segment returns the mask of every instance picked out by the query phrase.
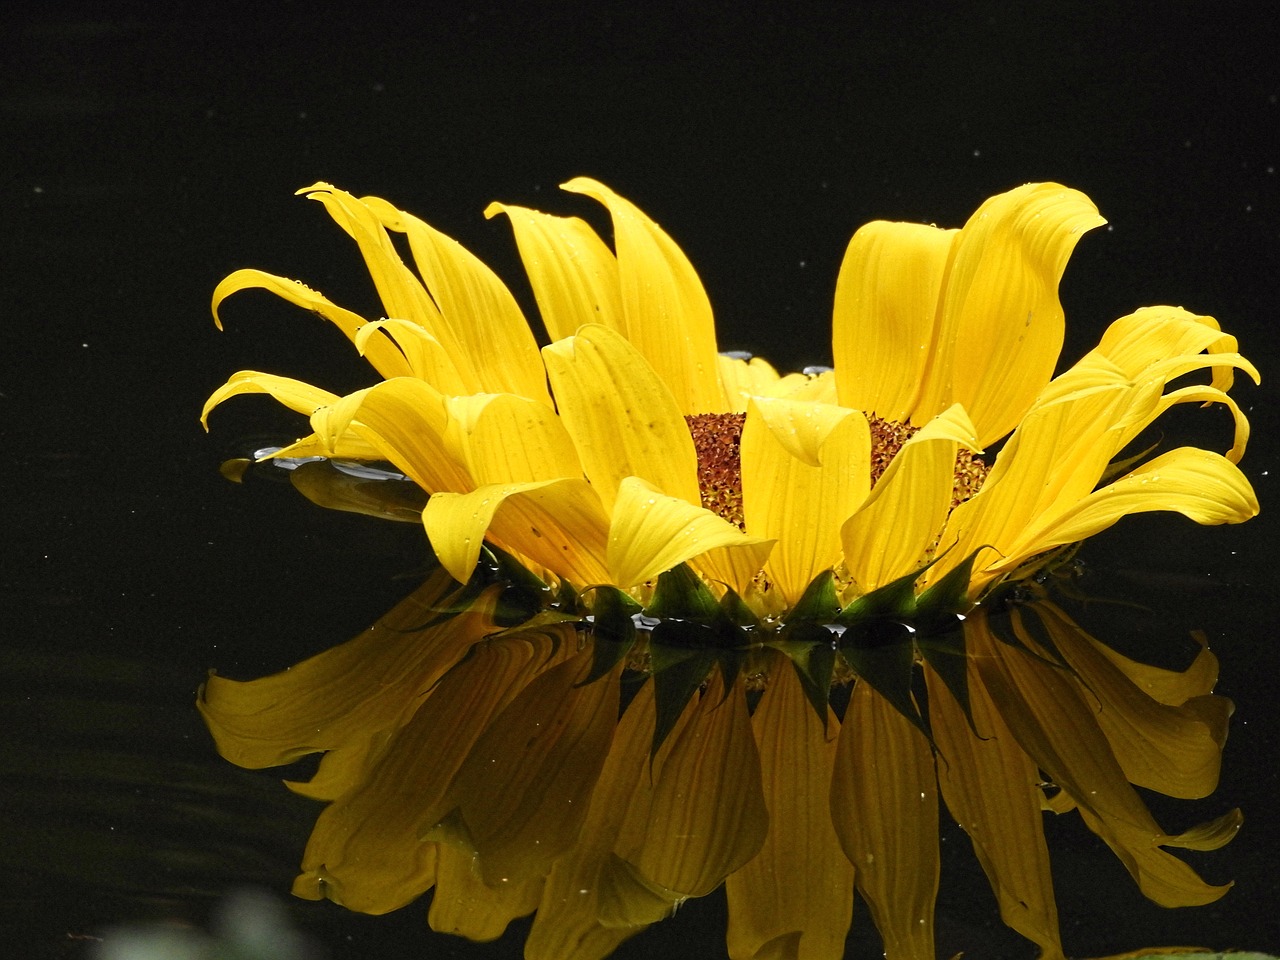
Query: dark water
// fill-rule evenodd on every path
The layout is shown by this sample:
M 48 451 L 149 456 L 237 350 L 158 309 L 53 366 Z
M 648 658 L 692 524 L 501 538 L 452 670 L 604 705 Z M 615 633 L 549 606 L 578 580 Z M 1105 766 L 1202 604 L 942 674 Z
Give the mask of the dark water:
M 217 412 L 209 438 L 195 422 L 202 399 L 234 369 L 258 366 L 344 391 L 367 383 L 367 367 L 315 319 L 251 294 L 227 308 L 228 332 L 214 332 L 206 307 L 216 281 L 241 265 L 301 278 L 356 311 L 378 312 L 356 255 L 320 211 L 291 194 L 318 179 L 387 197 L 460 239 L 522 291 L 506 226 L 479 216 L 491 198 L 568 212 L 554 186 L 576 174 L 595 175 L 640 204 L 682 243 L 710 291 L 724 348 L 750 348 L 786 367 L 829 361 L 830 297 L 843 248 L 856 225 L 877 217 L 959 224 L 984 197 L 1029 179 L 1057 179 L 1087 191 L 1114 225 L 1083 240 L 1064 280 L 1069 359 L 1085 351 L 1108 320 L 1154 302 L 1216 314 L 1268 378 L 1280 369 L 1275 337 L 1280 109 L 1272 19 L 1208 7 L 1135 5 L 1118 18 L 1078 3 L 1044 4 L 1034 15 L 989 2 L 937 11 L 923 3 L 809 4 L 748 13 L 730 4 L 533 9 L 475 2 L 427 15 L 295 4 L 230 6 L 159 18 L 149 5 L 87 4 L 8 14 L 0 63 L 0 162 L 4 193 L 0 269 L 0 425 L 5 543 L 0 589 L 0 825 L 0 954 L 75 958 L 106 923 L 150 917 L 204 922 L 227 892 L 251 884 L 285 896 L 315 810 L 267 774 L 244 773 L 218 760 L 192 706 L 204 671 L 258 677 L 350 637 L 407 593 L 422 553 L 419 530 L 318 511 L 280 483 L 227 484 L 216 471 L 223 456 L 294 435 L 298 424 L 266 403 L 242 401 Z M 1200 530 L 1176 517 L 1139 517 L 1091 543 L 1084 554 L 1096 592 L 1145 602 L 1151 611 L 1092 606 L 1094 631 L 1152 656 L 1201 627 L 1223 663 L 1219 690 L 1237 702 L 1221 790 L 1206 802 L 1152 804 L 1170 831 L 1241 805 L 1247 826 L 1224 851 L 1187 856 L 1209 881 L 1238 883 L 1218 904 L 1171 912 L 1144 902 L 1112 856 L 1071 817 L 1049 822 L 1065 941 L 1074 957 L 1162 943 L 1280 949 L 1275 917 L 1280 731 L 1272 500 L 1277 421 L 1270 381 L 1236 392 L 1255 429 L 1245 464 L 1264 514 L 1242 528 Z M 490 946 L 431 935 L 421 903 L 384 919 L 349 915 L 327 904 L 288 903 L 294 922 L 334 957 L 518 957 L 521 930 Z M 1033 952 L 1002 927 L 963 836 L 946 834 L 939 952 L 1014 959 Z M 724 902 L 712 896 L 623 947 L 620 956 L 722 957 Z M 1176 436 L 1223 449 L 1226 418 L 1183 411 Z M 848 956 L 870 958 L 879 952 L 867 916 L 858 913 Z

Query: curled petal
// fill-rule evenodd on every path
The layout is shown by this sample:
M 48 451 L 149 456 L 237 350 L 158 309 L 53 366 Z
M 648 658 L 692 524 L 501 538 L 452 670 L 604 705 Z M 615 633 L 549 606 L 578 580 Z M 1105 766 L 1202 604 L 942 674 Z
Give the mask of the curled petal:
M 208 415 L 216 407 L 230 397 L 248 394 L 268 394 L 288 408 L 309 416 L 318 409 L 339 401 L 337 395 L 294 379 L 253 371 L 246 370 L 235 373 L 207 399 L 201 414 L 201 422 L 207 430 Z
M 744 534 L 734 525 L 711 512 L 675 497 L 666 496 L 640 478 L 628 477 L 620 485 L 609 530 L 607 561 L 612 583 L 627 588 L 655 578 L 661 573 L 712 550 L 727 548 L 745 551 L 758 570 L 773 542 Z
M 956 238 L 943 287 L 936 345 L 916 417 L 930 417 L 956 401 L 966 408 L 978 429 L 979 445 L 984 447 L 1011 431 L 1051 376 L 1063 341 L 1064 319 L 1057 288 L 1071 252 L 1084 232 L 1106 223 L 1086 195 L 1054 183 L 1028 184 L 987 200 L 970 218 Z
M 222 280 L 214 290 L 211 306 L 216 326 L 221 330 L 222 326 L 219 309 L 223 301 L 233 293 L 247 289 L 265 289 L 298 306 L 313 312 L 337 326 L 364 354 L 383 377 L 407 375 L 411 372 L 401 354 L 391 344 L 378 341 L 362 346 L 357 342 L 357 337 L 368 324 L 361 316 L 335 305 L 321 294 L 296 281 L 270 274 L 260 270 L 246 268 L 234 272 Z
M 488 484 L 466 494 L 440 493 L 431 496 L 422 514 L 427 533 L 441 565 L 460 582 L 466 582 L 474 570 L 484 538 L 491 537 L 505 548 L 522 555 L 578 585 L 610 581 L 606 559 L 608 520 L 593 489 L 582 479 L 560 479 L 524 483 Z
M 1207 525 L 1242 522 L 1256 515 L 1260 509 L 1254 491 L 1240 469 L 1220 455 L 1197 448 L 1182 447 L 1157 457 L 1123 477 L 1085 497 L 1068 508 L 1038 519 L 1011 547 L 1010 554 L 1019 557 L 1031 556 L 1058 545 L 1077 542 L 1104 530 L 1124 516 L 1149 511 L 1166 510 L 1180 513 L 1197 523 Z
M 1096 351 L 1119 365 L 1128 376 L 1136 378 L 1151 365 L 1173 357 L 1197 354 L 1206 351 L 1211 355 L 1237 353 L 1237 340 L 1221 331 L 1219 325 L 1213 317 L 1195 315 L 1181 308 L 1165 306 L 1144 307 L 1113 322 L 1102 337 Z M 1259 377 L 1255 368 L 1246 361 L 1244 365 L 1235 364 L 1215 365 L 1212 386 L 1225 392 L 1232 384 L 1233 367 L 1240 366 L 1257 382 Z
M 767 563 L 767 573 L 788 604 L 795 603 L 818 572 L 833 567 L 841 555 L 840 524 L 864 501 L 870 488 L 870 431 L 864 414 L 847 408 L 774 399 L 751 399 L 740 443 L 744 518 L 751 535 L 777 540 Z

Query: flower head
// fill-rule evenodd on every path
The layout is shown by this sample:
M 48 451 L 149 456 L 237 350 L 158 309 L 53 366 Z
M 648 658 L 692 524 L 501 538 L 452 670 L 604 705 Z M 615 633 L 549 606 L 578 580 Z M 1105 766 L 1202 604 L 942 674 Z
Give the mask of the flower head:
M 214 312 L 231 292 L 262 286 L 335 322 L 386 379 L 344 398 L 284 377 L 244 370 L 212 395 L 204 413 L 234 394 L 264 392 L 311 418 L 312 433 L 278 455 L 388 460 L 429 494 L 422 521 L 443 570 L 373 631 L 280 677 L 241 685 L 211 677 L 200 704 L 225 755 L 250 767 L 325 752 L 317 777 L 296 789 L 327 801 L 295 891 L 375 913 L 395 908 L 434 886 L 432 925 L 482 939 L 536 909 L 528 957 L 598 957 L 687 898 L 728 883 L 731 956 L 839 957 L 855 887 L 868 902 L 890 958 L 932 956 L 932 904 L 937 882 L 937 794 L 969 833 L 1009 924 L 1054 956 L 1061 955 L 1039 810 L 1077 808 L 1158 903 L 1200 903 L 1220 895 L 1161 847 L 1220 845 L 1239 823 L 1236 814 L 1174 838 L 1159 831 L 1129 784 L 1195 797 L 1212 791 L 1229 704 L 1209 694 L 1215 671 L 1207 649 L 1185 674 L 1155 674 L 1103 648 L 1052 605 L 1008 609 L 997 599 L 1073 545 L 1133 512 L 1170 509 L 1201 523 L 1240 522 L 1258 512 L 1253 490 L 1238 468 L 1249 424 L 1228 393 L 1235 369 L 1258 375 L 1214 320 L 1172 307 L 1147 307 L 1113 323 L 1095 349 L 1054 379 L 1064 328 L 1057 286 L 1078 237 L 1103 221 L 1085 195 L 1055 184 L 1029 184 L 988 200 L 960 230 L 874 222 L 853 235 L 836 285 L 832 370 L 781 376 L 764 360 L 718 353 L 708 296 L 677 244 L 638 208 L 597 182 L 579 177 L 564 188 L 599 201 L 612 219 L 612 248 L 584 221 L 496 203 L 485 214 L 508 216 L 550 341 L 541 350 L 508 288 L 456 242 L 377 197 L 359 199 L 322 183 L 306 190 L 359 245 L 387 315 L 370 323 L 298 283 L 250 269 L 234 272 L 214 292 Z M 1126 460 L 1127 449 L 1172 404 L 1222 402 L 1234 416 L 1235 436 L 1225 455 L 1189 446 Z M 831 689 L 851 687 L 843 712 L 828 705 Z M 406 240 L 416 272 L 402 262 L 395 238 Z

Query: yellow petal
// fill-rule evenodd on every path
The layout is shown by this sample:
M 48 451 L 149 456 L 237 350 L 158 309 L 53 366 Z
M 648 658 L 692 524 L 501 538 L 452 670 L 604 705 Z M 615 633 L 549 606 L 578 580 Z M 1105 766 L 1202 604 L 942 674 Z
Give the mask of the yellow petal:
M 758 855 L 725 881 L 729 907 L 728 950 L 732 960 L 748 960 L 767 955 L 766 944 L 791 934 L 796 938 L 795 960 L 838 960 L 842 958 L 853 905 L 854 869 L 840 849 L 832 823 L 829 796 L 838 727 L 834 714 L 829 713 L 826 731 L 810 705 L 789 662 L 775 656 L 770 667 L 769 684 L 752 719 L 752 728 L 759 747 L 766 806 L 769 814 L 769 832 Z
M 379 219 L 365 202 L 326 183 L 320 182 L 297 192 L 322 204 L 335 222 L 357 243 L 388 317 L 412 321 L 422 326 L 442 340 L 452 355 L 461 351 L 447 339 L 440 312 L 418 278 L 403 264 L 395 247 Z
M 612 515 L 606 556 L 611 582 L 625 589 L 652 579 L 683 562 L 719 548 L 732 548 L 744 551 L 758 570 L 768 552 L 772 542 L 745 534 L 734 525 L 715 514 L 676 497 L 667 496 L 641 478 L 629 477 L 622 481 Z
M 695 447 L 681 411 L 670 391 L 638 351 L 618 334 L 601 325 L 587 325 L 574 336 L 544 347 L 544 358 L 561 417 L 575 445 L 585 473 L 609 511 L 623 477 L 633 476 L 646 479 L 664 492 L 693 504 L 700 503 Z
M 334 324 L 354 343 L 359 333 L 367 324 L 363 317 L 335 305 L 322 295 L 299 282 L 253 269 L 242 269 L 234 272 L 222 280 L 215 289 L 212 298 L 212 310 L 216 325 L 221 329 L 222 323 L 218 311 L 223 301 L 231 294 L 246 289 L 265 289 L 298 306 L 311 311 Z M 391 344 L 375 342 L 362 348 L 362 352 L 383 377 L 408 375 L 410 371 L 403 357 Z
M 1041 518 L 1010 546 L 1010 557 L 1028 557 L 1058 545 L 1082 540 L 1107 528 L 1123 516 L 1149 511 L 1166 510 L 1180 513 L 1197 523 L 1208 525 L 1242 522 L 1258 514 L 1259 504 L 1246 476 L 1237 467 L 1221 455 L 1194 447 L 1181 447 L 1160 456 L 1062 510 Z
M 366 197 L 361 200 L 386 229 L 406 234 L 414 260 L 456 348 L 469 363 L 479 389 L 474 392 L 511 393 L 544 403 L 550 403 L 536 342 L 516 301 L 504 284 L 488 267 L 456 241 L 409 214 L 376 197 Z
M 930 748 L 923 735 L 867 683 L 856 682 L 840 733 L 830 796 L 834 826 L 844 852 L 853 863 L 858 891 L 863 895 L 884 942 L 886 960 L 912 960 L 935 956 L 933 922 L 939 872 L 937 785 Z
M 388 341 L 401 353 L 408 368 L 405 374 L 424 380 L 446 395 L 457 395 L 469 392 L 470 386 L 460 373 L 454 361 L 437 338 L 419 325 L 406 320 L 390 319 L 366 324 L 356 335 L 353 342 L 363 355 L 380 343 Z
M 943 279 L 956 231 L 916 224 L 879 221 L 862 226 L 853 236 L 846 251 L 837 280 L 833 318 L 833 352 L 840 403 L 898 422 L 907 422 L 915 411 L 938 332 L 938 312 Z
M 840 532 L 845 566 L 861 592 L 868 592 L 919 567 L 939 535 L 951 506 L 957 448 L 960 444 L 973 449 L 976 443 L 973 424 L 958 404 L 925 425 L 904 444 L 861 507 L 842 526 Z
M 754 396 L 770 396 L 780 379 L 776 369 L 762 358 L 752 357 L 748 360 L 722 354 L 718 356 L 719 373 L 730 412 L 744 413 L 747 408 L 747 400 Z
M 1214 317 L 1196 315 L 1178 307 L 1157 306 L 1140 309 L 1113 322 L 1102 337 L 1096 351 L 1112 360 L 1131 377 L 1136 377 L 1153 363 L 1174 357 L 1206 351 L 1212 355 L 1237 353 L 1237 342 L 1235 338 L 1223 333 Z M 1213 387 L 1226 391 L 1232 384 L 1232 365 L 1215 367 Z M 1250 365 L 1244 368 L 1255 381 L 1259 379 L 1256 369 Z
M 458 462 L 456 454 L 444 441 L 448 420 L 446 398 L 429 384 L 411 377 L 400 377 L 349 395 L 313 416 L 312 424 L 318 434 L 325 439 L 342 436 L 358 419 L 355 430 L 378 449 L 383 457 L 391 462 L 428 492 L 470 490 L 474 485 L 465 466 Z
M 456 440 L 451 436 L 476 485 L 582 477 L 582 472 L 573 443 L 556 413 L 543 403 L 511 394 L 483 394 L 448 399 L 450 431 L 456 430 Z
M 1028 184 L 987 200 L 971 217 L 956 240 L 942 294 L 939 332 L 917 417 L 930 417 L 956 401 L 966 408 L 978 429 L 979 445 L 984 447 L 1008 433 L 1051 377 L 1062 343 L 1065 323 L 1057 289 L 1072 249 L 1085 231 L 1106 223 L 1086 195 L 1054 183 Z
M 459 582 L 467 582 L 474 570 L 483 541 L 487 537 L 579 586 L 610 581 L 606 559 L 608 520 L 593 489 L 581 478 L 509 484 L 488 484 L 466 494 L 436 493 L 429 499 L 422 515 L 428 536 L 441 565 Z
M 201 422 L 207 430 L 208 415 L 217 406 L 232 396 L 248 394 L 268 394 L 288 408 L 309 416 L 321 407 L 334 403 L 339 399 L 337 395 L 290 378 L 247 370 L 235 373 L 207 399 L 201 414 Z
M 840 525 L 865 499 L 870 488 L 870 431 L 865 417 L 860 412 L 841 407 L 784 400 L 758 398 L 750 401 L 740 443 L 744 516 L 747 529 L 754 536 L 777 540 L 765 567 L 769 577 L 789 605 L 795 603 L 818 572 L 833 568 L 841 554 Z
M 1003 922 L 1041 947 L 1041 960 L 1063 960 L 1048 850 L 1044 835 L 1039 771 L 1008 730 L 972 668 L 969 682 L 970 708 L 977 735 L 938 674 L 926 666 L 930 722 L 939 748 L 938 781 L 948 810 L 968 836 L 997 899 Z
M 978 494 L 960 505 L 950 514 L 939 548 L 950 551 L 926 574 L 926 581 L 935 581 L 982 546 L 995 547 L 984 555 L 972 586 L 976 592 L 983 582 L 983 567 L 999 564 L 1014 565 L 1019 555 L 1014 546 L 1025 538 L 1026 530 L 1040 515 L 1074 503 L 1094 488 L 1119 446 L 1121 429 L 1113 424 L 1121 418 L 1134 389 L 1114 368 L 1106 369 L 1104 360 L 1091 366 L 1088 382 L 1075 389 L 1055 381 L 1064 395 L 1035 406 L 1005 444 Z
M 640 850 L 627 857 L 640 875 L 659 888 L 686 897 L 705 896 L 758 852 L 768 830 L 768 817 L 761 785 L 760 762 L 748 715 L 743 679 L 740 675 L 726 698 L 719 671 L 714 671 L 688 723 L 670 734 L 673 744 L 669 753 L 655 757 L 647 827 Z
M 647 360 L 672 393 L 682 414 L 722 412 L 728 408 L 719 381 L 715 331 L 710 303 L 694 269 L 676 243 L 642 211 L 597 181 L 580 176 L 562 185 L 562 189 L 592 197 L 609 209 L 613 226 L 625 336 Z
M 617 720 L 619 688 L 616 675 L 578 686 L 589 670 L 593 654 L 590 649 L 539 675 L 492 721 L 459 770 L 448 792 L 474 844 L 479 875 L 490 886 L 544 876 L 553 862 L 577 840 L 587 813 L 588 803 L 602 767 Z
M 558 217 L 523 207 L 494 202 L 484 211 L 487 219 L 503 212 L 509 217 L 516 241 L 549 337 L 553 342 L 572 335 L 585 323 L 598 323 L 625 334 L 617 261 L 613 253 L 588 224 L 576 217 Z

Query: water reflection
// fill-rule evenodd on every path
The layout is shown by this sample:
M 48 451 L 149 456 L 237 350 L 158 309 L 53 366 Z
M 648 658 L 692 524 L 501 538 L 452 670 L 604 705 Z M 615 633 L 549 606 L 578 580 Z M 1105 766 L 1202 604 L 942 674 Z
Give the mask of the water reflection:
M 1188 663 L 1155 667 L 1124 656 L 1083 630 L 1044 590 L 969 616 L 963 624 L 964 685 L 944 676 L 916 651 L 911 697 L 924 723 L 916 727 L 871 686 L 842 669 L 824 723 L 806 690 L 805 673 L 765 641 L 699 678 L 655 750 L 663 698 L 643 629 L 625 656 L 601 658 L 598 647 L 611 641 L 593 622 L 522 606 L 521 589 L 498 569 L 462 588 L 439 569 L 369 630 L 278 675 L 246 683 L 211 675 L 199 705 L 224 757 L 254 769 L 321 755 L 310 778 L 288 782 L 292 791 L 323 802 L 293 893 L 373 914 L 390 912 L 433 890 L 427 915 L 433 929 L 479 940 L 494 940 L 515 918 L 535 914 L 524 951 L 531 958 L 602 957 L 689 899 L 726 887 L 730 956 L 841 957 L 855 893 L 868 905 L 891 958 L 932 954 L 933 910 L 939 881 L 938 800 L 967 833 L 1008 925 L 1041 947 L 1044 956 L 1062 956 L 1043 817 L 1073 812 L 1112 849 L 1147 897 L 1167 907 L 1210 903 L 1230 886 L 1206 884 L 1170 849 L 1213 850 L 1232 839 L 1242 819 L 1235 810 L 1178 834 L 1167 834 L 1151 816 L 1133 785 L 1178 798 L 1203 798 L 1215 789 L 1231 703 L 1213 693 L 1218 661 L 1199 636 Z

